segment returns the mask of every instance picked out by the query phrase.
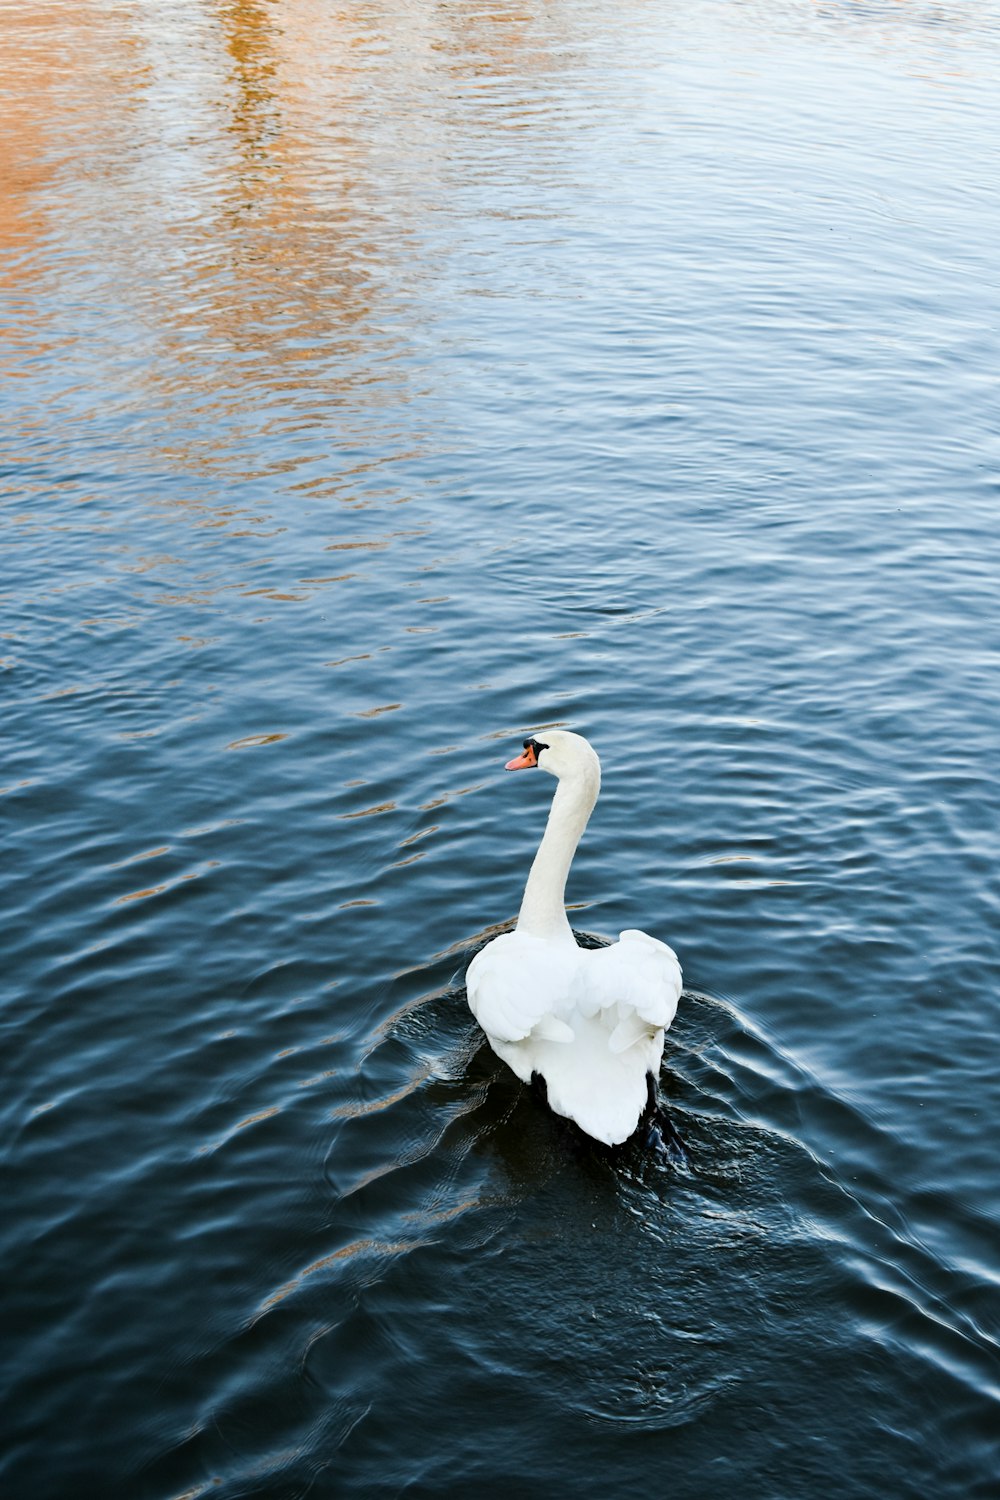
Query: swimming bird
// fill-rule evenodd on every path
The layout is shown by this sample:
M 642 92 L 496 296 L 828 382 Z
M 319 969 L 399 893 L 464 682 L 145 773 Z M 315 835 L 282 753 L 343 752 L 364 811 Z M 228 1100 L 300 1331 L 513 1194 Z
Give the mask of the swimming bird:
M 683 1160 L 683 1147 L 665 1111 L 656 1111 L 656 1082 L 664 1045 L 664 1033 L 674 1018 L 683 979 L 675 952 L 663 942 L 634 928 L 621 932 L 618 942 L 598 949 L 579 948 L 565 912 L 565 886 L 572 859 L 599 795 L 601 776 L 599 757 L 583 735 L 553 728 L 523 742 L 523 752 L 506 764 L 509 771 L 536 767 L 558 778 L 544 834 L 530 869 L 515 929 L 496 937 L 473 958 L 467 973 L 468 1003 L 495 1053 L 524 1081 L 542 1085 L 551 1110 L 574 1121 L 588 1135 L 611 1146 L 626 1141 L 645 1118 L 651 1139 L 666 1143 L 670 1155 Z

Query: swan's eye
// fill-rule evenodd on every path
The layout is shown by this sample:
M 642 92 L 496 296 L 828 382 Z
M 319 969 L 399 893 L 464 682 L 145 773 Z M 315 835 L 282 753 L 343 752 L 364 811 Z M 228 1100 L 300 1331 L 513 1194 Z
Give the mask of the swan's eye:
M 547 744 L 542 743 L 531 737 L 524 742 L 524 747 L 526 750 L 530 748 L 534 751 L 536 759 L 541 752 L 550 748 Z

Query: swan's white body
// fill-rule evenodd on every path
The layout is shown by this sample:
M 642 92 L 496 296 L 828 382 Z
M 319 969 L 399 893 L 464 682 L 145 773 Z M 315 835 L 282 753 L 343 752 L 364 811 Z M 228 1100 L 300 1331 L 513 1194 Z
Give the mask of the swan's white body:
M 576 1122 L 589 1135 L 608 1144 L 622 1143 L 636 1130 L 649 1098 L 647 1075 L 657 1080 L 665 1033 L 674 1016 L 681 989 L 681 971 L 675 954 L 666 944 L 638 930 L 623 931 L 617 943 L 594 951 L 578 947 L 565 914 L 565 884 L 571 862 L 600 790 L 600 763 L 587 740 L 568 731 L 553 730 L 525 743 L 525 754 L 508 768 L 536 764 L 559 778 L 546 829 L 528 877 L 516 929 L 493 940 L 475 956 L 466 975 L 469 1004 L 494 1050 L 525 1083 L 536 1073 L 544 1079 L 550 1108 Z

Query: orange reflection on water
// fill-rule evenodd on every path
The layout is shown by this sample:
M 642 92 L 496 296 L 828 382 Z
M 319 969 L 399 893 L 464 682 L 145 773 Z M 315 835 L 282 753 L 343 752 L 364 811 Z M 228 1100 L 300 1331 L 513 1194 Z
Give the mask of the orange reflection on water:
M 60 321 L 37 294 L 51 274 L 50 247 L 58 238 L 67 185 L 78 175 L 89 139 L 114 139 L 121 126 L 121 114 L 114 104 L 119 87 L 127 94 L 135 57 L 126 39 L 113 34 L 100 7 L 81 1 L 75 5 L 14 3 L 5 5 L 0 22 L 0 86 L 3 92 L 3 149 L 0 155 L 0 288 L 5 308 L 3 327 L 6 372 L 23 375 L 22 359 L 52 354 L 71 340 L 57 328 Z M 60 275 L 79 263 L 70 255 Z
M 494 141 L 560 134 L 558 111 L 538 108 L 539 81 L 567 66 L 574 51 L 558 9 L 534 12 L 508 0 L 475 11 L 423 1 L 384 10 L 356 0 L 330 8 L 308 0 L 193 0 L 179 10 L 140 3 L 100 6 L 79 0 L 8 4 L 4 12 L 5 131 L 11 166 L 0 181 L 0 250 L 8 252 L 0 286 L 23 292 L 17 312 L 22 344 L 51 354 L 60 338 L 98 364 L 91 400 L 102 418 L 106 384 L 126 389 L 126 411 L 156 414 L 146 439 L 154 462 L 233 477 L 294 477 L 310 495 L 356 506 L 410 497 L 377 486 L 384 465 L 425 452 L 427 437 L 408 429 L 407 407 L 422 379 L 419 351 L 430 324 L 452 312 L 451 266 L 466 244 L 455 189 L 491 193 Z M 95 333 L 60 307 L 86 308 Z M 261 436 L 281 437 L 262 457 Z

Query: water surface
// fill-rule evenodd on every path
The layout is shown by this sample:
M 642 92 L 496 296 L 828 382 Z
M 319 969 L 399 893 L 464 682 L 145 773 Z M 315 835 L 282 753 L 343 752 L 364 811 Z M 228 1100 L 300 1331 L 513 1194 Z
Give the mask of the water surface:
M 998 876 L 1000 709 L 1000 427 L 997 422 L 1000 6 L 719 0 L 357 4 L 7 0 L 1 68 L 8 164 L 0 221 L 7 331 L 3 407 L 4 966 L 3 1493 L 48 1497 L 565 1495 L 987 1497 L 998 1485 Z M 590 939 L 639 925 L 677 947 L 687 982 L 661 1080 L 695 1160 L 687 1177 L 631 1147 L 608 1154 L 544 1113 L 486 1049 L 464 1003 L 463 970 L 479 942 L 515 915 L 552 782 L 501 773 L 524 731 L 558 721 L 589 735 L 604 760 L 604 792 L 570 878 L 573 925 Z

